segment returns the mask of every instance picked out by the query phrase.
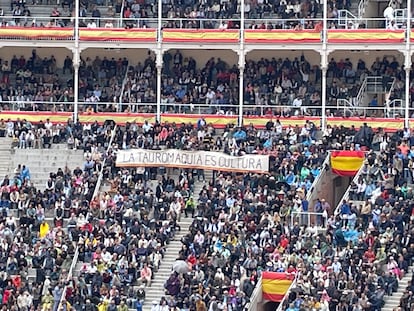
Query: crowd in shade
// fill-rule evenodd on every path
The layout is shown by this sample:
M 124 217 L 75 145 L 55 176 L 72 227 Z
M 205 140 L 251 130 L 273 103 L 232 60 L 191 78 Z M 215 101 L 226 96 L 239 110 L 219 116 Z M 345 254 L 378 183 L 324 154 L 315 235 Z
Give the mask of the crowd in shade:
M 30 57 L 13 55 L 10 60 L 0 59 L 0 103 L 3 110 L 26 111 L 49 111 L 58 112 L 73 111 L 74 92 L 73 75 L 73 60 L 68 56 L 62 60 L 60 66 L 53 54 L 47 57 L 39 55 L 36 49 L 32 49 Z M 79 100 L 86 103 L 80 107 L 80 111 L 95 112 L 99 111 L 95 104 L 99 102 L 108 102 L 100 109 L 116 110 L 116 105 L 119 101 L 123 81 L 129 61 L 125 58 L 105 58 L 92 60 L 88 57 L 81 60 L 79 71 Z
M 318 65 L 311 64 L 305 55 L 297 57 L 275 58 L 262 58 L 258 60 L 247 60 L 244 72 L 244 114 L 282 116 L 321 115 L 321 71 Z M 231 115 L 237 114 L 239 99 L 239 68 L 234 64 L 229 63 L 218 57 L 213 57 L 204 64 L 200 64 L 190 55 L 185 55 L 179 50 L 165 52 L 163 56 L 163 70 L 161 108 L 163 112 L 200 113 L 207 113 Z M 330 59 L 328 70 L 327 111 L 327 116 L 336 116 L 344 114 L 342 109 L 337 110 L 337 100 L 344 99 L 357 106 L 356 97 L 366 77 L 371 75 L 383 77 L 381 83 L 385 91 L 390 93 L 390 101 L 401 98 L 404 90 L 403 73 L 401 66 L 395 58 L 378 58 L 370 65 L 361 59 L 354 63 L 348 59 Z M 156 72 L 154 55 L 149 54 L 144 61 L 129 67 L 122 96 L 122 111 L 142 112 L 155 111 L 153 102 L 156 95 Z M 388 116 L 390 112 L 386 104 L 381 104 L 375 97 L 369 104 L 368 114 L 379 116 Z M 391 92 L 390 87 L 394 82 L 394 87 Z
M 302 54 L 297 57 L 275 58 L 262 58 L 258 60 L 247 60 L 244 72 L 244 110 L 246 115 L 303 116 L 314 116 L 321 115 L 321 71 L 319 65 L 313 64 Z M 237 115 L 239 103 L 239 70 L 237 66 L 219 57 L 212 57 L 204 64 L 180 50 L 172 50 L 164 53 L 163 58 L 161 106 L 161 112 L 200 113 L 208 113 L 224 115 Z M 149 51 L 147 57 L 133 62 L 124 57 L 86 57 L 81 59 L 79 88 L 80 112 L 156 112 L 156 75 L 155 56 Z M 49 57 L 42 57 L 34 50 L 29 58 L 14 55 L 10 60 L 0 60 L 0 104 L 4 110 L 41 111 L 73 111 L 74 92 L 73 87 L 73 63 L 70 57 L 66 57 L 62 62 L 58 62 L 53 55 Z M 382 103 L 376 96 L 368 104 L 368 109 L 354 110 L 358 114 L 376 116 L 395 116 L 399 109 L 393 110 L 389 103 L 403 97 L 405 85 L 404 80 L 405 75 L 396 57 L 377 58 L 370 66 L 361 59 L 355 64 L 349 59 L 331 59 L 328 66 L 327 109 L 326 116 L 340 116 L 344 114 L 343 109 L 337 109 L 337 100 L 345 99 L 357 107 L 356 98 L 362 84 L 367 76 L 382 76 L 382 88 L 389 93 L 389 102 Z M 409 88 L 414 92 L 414 86 Z
M 60 133 L 61 140 L 41 141 L 37 148 L 44 148 L 43 144 L 68 143 L 73 137 L 78 143 L 78 148 L 84 151 L 85 159 L 83 166 L 58 168 L 56 172 L 50 172 L 48 181 L 41 191 L 32 184 L 30 169 L 24 163 L 19 165 L 8 175 L 2 179 L 0 190 L 0 249 L 1 259 L 0 304 L 4 310 L 57 310 L 68 278 L 68 271 L 71 265 L 79 237 L 82 233 L 77 234 L 70 230 L 71 224 L 69 220 L 71 216 L 89 212 L 89 207 L 95 188 L 102 159 L 105 155 L 101 147 L 109 142 L 110 125 L 85 125 L 68 123 Z M 8 128 L 0 128 L 0 136 L 20 137 L 32 131 L 47 131 L 43 125 L 32 126 L 29 122 L 7 122 Z M 82 217 L 76 216 L 76 225 L 82 225 Z

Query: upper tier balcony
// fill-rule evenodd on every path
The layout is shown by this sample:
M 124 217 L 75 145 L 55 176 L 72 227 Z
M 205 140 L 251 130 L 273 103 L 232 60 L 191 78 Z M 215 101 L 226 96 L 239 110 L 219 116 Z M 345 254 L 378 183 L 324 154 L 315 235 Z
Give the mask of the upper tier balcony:
M 309 20 L 299 21 L 274 19 L 258 20 L 245 20 L 244 28 L 240 29 L 240 20 L 203 20 L 177 19 L 173 21 L 166 19 L 161 20 L 161 28 L 157 19 L 135 19 L 131 20 L 121 19 L 110 20 L 106 18 L 82 19 L 78 32 L 74 26 L 73 19 L 63 18 L 39 17 L 35 19 L 22 17 L 4 16 L 0 28 L 0 44 L 5 45 L 7 41 L 34 41 L 41 42 L 72 41 L 101 43 L 103 47 L 105 42 L 111 42 L 135 44 L 154 44 L 158 43 L 169 44 L 237 45 L 241 43 L 248 45 L 269 46 L 282 45 L 296 45 L 301 44 L 304 48 L 308 45 L 320 45 L 324 40 L 322 21 L 318 20 Z M 328 21 L 327 25 L 330 25 L 326 32 L 326 43 L 333 45 L 367 45 L 390 44 L 396 45 L 405 43 L 408 36 L 406 29 L 384 29 L 378 25 L 384 25 L 384 19 L 370 19 L 356 27 L 338 29 L 333 26 L 335 21 Z M 414 36 L 410 31 L 410 40 L 413 41 Z

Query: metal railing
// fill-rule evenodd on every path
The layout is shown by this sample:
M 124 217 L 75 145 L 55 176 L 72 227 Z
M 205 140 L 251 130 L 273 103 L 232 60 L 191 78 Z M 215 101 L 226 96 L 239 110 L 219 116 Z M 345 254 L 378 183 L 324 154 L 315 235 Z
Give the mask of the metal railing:
M 387 25 L 387 20 L 383 18 L 363 18 L 359 19 L 359 26 L 360 28 L 369 29 L 388 29 L 389 25 Z M 401 29 L 403 28 L 399 27 L 397 28 Z
M 351 99 L 337 99 L 337 111 L 340 111 L 344 117 L 369 117 L 373 116 L 377 117 L 381 116 L 385 118 L 396 118 L 404 116 L 403 105 L 402 107 L 403 101 L 402 99 L 395 99 L 391 101 L 385 101 L 384 106 L 371 107 L 367 106 L 355 106 L 351 103 Z
M 305 226 L 308 228 L 312 228 L 313 223 L 315 226 L 316 233 L 319 231 L 326 229 L 324 226 L 323 217 L 324 217 L 324 213 L 320 212 L 300 211 L 291 211 L 290 216 L 290 223 L 292 228 L 296 222 L 300 227 Z M 326 226 L 326 221 L 325 224 Z
M 98 174 L 98 178 L 94 191 L 92 198 L 92 200 L 96 198 L 99 192 L 103 178 L 103 172 L 105 167 L 106 161 L 106 156 L 102 162 L 101 167 L 101 168 Z M 107 155 L 112 147 L 113 141 L 116 133 L 117 127 L 117 125 L 115 125 L 111 133 L 111 137 L 109 141 L 108 146 L 106 150 L 106 155 Z
M 366 95 L 367 83 L 367 79 L 364 79 L 358 92 L 357 97 L 356 95 L 355 105 L 359 107 L 360 106 L 363 104 L 364 104 L 363 99 L 364 99 Z
M 348 29 L 356 29 L 360 28 L 361 23 L 362 25 L 364 24 L 360 22 L 368 19 L 364 19 L 365 12 L 368 1 L 369 0 L 360 0 L 358 7 L 357 16 L 348 10 L 344 9 L 340 10 L 338 10 L 338 21 L 337 25 L 341 28 Z
M 373 93 L 383 93 L 387 92 L 387 88 L 388 84 L 386 85 L 385 86 L 383 82 L 384 78 L 383 76 L 367 76 L 366 79 L 366 92 Z
M 399 28 L 403 28 L 406 24 L 407 20 L 407 9 L 397 9 L 395 10 L 394 11 L 394 19 L 395 23 Z
M 124 21 L 123 19 L 125 7 L 125 1 L 122 1 L 121 9 L 120 13 L 120 17 L 119 18 L 121 26 L 124 25 Z
M 395 87 L 396 83 L 398 80 L 396 77 L 394 78 L 389 90 L 385 95 L 384 114 L 388 117 L 395 117 L 396 113 L 395 112 L 395 106 L 396 102 L 393 100 L 392 102 L 390 99 Z
M 215 115 L 220 116 L 237 116 L 239 108 L 239 104 L 193 103 L 184 104 L 180 103 L 167 103 L 161 102 L 161 114 Z M 100 112 L 132 114 L 138 113 L 145 114 L 155 114 L 156 110 L 156 102 L 145 103 L 103 102 L 78 102 L 78 110 L 80 114 L 99 115 Z M 248 116 L 274 116 L 278 115 L 287 117 L 292 116 L 304 117 L 308 116 L 319 117 L 321 116 L 322 107 L 305 105 L 297 107 L 290 104 L 280 105 L 268 104 L 270 105 L 263 105 L 245 104 L 243 107 L 243 115 Z M 335 115 L 342 116 L 369 116 L 372 111 L 380 112 L 377 116 L 384 114 L 386 110 L 389 118 L 394 118 L 401 109 L 402 99 L 395 99 L 395 106 L 385 107 L 354 106 L 349 99 L 338 99 L 335 105 L 327 105 L 326 110 Z M 72 117 L 71 112 L 73 112 L 74 102 L 58 102 L 16 101 L 0 101 L 0 106 L 3 112 L 14 111 L 27 112 L 28 114 L 36 112 L 59 112 L 68 113 L 68 119 Z M 393 109 L 397 111 L 393 115 Z
M 369 0 L 360 0 L 359 4 L 358 5 L 358 18 L 360 19 L 364 17 L 366 9 L 367 3 L 368 5 Z
M 387 118 L 391 118 L 404 117 L 404 113 L 403 100 L 401 99 L 394 99 L 390 101 L 386 101 L 384 109 L 384 113 Z
M 351 116 L 355 115 L 355 108 L 354 106 L 349 99 L 341 98 L 336 100 L 337 105 L 336 108 L 337 110 L 341 110 L 343 116 Z
M 395 76 L 391 82 L 386 82 L 384 85 L 384 77 L 380 76 L 367 76 L 363 81 L 356 97 L 351 99 L 337 99 L 337 109 L 342 111 L 344 116 L 352 116 L 356 115 L 365 117 L 370 115 L 371 113 L 383 110 L 384 117 L 390 118 L 394 118 L 398 116 L 403 116 L 405 112 L 402 112 L 402 99 L 395 99 L 389 102 L 389 99 L 394 90 L 395 85 L 398 80 Z M 368 93 L 385 93 L 385 99 L 383 107 L 368 107 L 364 99 Z
M 161 24 L 162 29 L 202 29 L 208 30 L 212 29 L 255 30 L 299 30 L 304 29 L 313 30 L 320 21 L 320 19 L 296 18 L 281 18 L 268 17 L 253 19 L 248 18 L 244 19 L 244 27 L 241 27 L 241 18 L 231 18 L 227 19 L 223 18 L 216 19 L 206 18 L 161 18 Z M 0 28 L 12 27 L 31 28 L 46 28 L 74 29 L 74 17 L 70 16 L 61 17 L 41 16 L 17 16 L 7 15 L 1 17 Z M 89 27 L 98 28 L 136 28 L 157 29 L 159 20 L 155 17 L 147 18 L 124 18 L 121 11 L 120 17 L 79 17 L 80 29 Z M 386 29 L 387 19 L 382 17 L 376 18 L 365 18 L 362 16 L 357 16 L 346 10 L 338 10 L 338 18 L 333 18 L 327 19 L 328 30 L 330 29 L 329 25 L 334 25 L 338 28 L 343 29 L 359 29 L 363 28 L 374 29 Z M 399 28 L 403 30 L 405 14 L 402 13 L 396 17 L 400 24 Z M 405 10 L 396 10 L 397 13 Z
M 62 307 L 64 302 L 66 298 L 67 289 L 72 278 L 74 269 L 75 269 L 78 260 L 79 254 L 79 245 L 77 245 L 72 261 L 65 283 L 63 288 L 61 297 L 59 303 L 58 307 L 59 306 L 57 310 L 63 310 Z
M 74 270 L 78 262 L 79 256 L 79 245 L 77 245 L 72 261 L 62 293 L 62 295 L 60 299 L 58 310 L 61 310 L 63 304 L 66 298 L 67 289 L 71 280 L 72 279 Z M 97 183 L 96 183 L 92 199 L 95 199 L 99 190 L 101 186 L 103 175 L 103 171 L 105 164 L 106 158 L 104 158 L 101 168 L 99 172 Z M 113 130 L 112 131 L 111 136 L 106 153 L 107 154 L 112 146 L 112 143 L 115 136 L 117 126 L 115 125 Z
M 128 65 L 126 70 L 125 73 L 122 84 L 119 98 L 117 110 L 119 112 L 121 107 L 122 107 L 123 96 L 125 89 L 125 87 L 128 81 L 128 79 L 129 65 Z
M 349 11 L 344 9 L 342 10 L 338 10 L 338 19 L 337 23 L 338 27 L 346 29 L 355 29 L 359 28 L 359 25 L 358 20 L 360 19 Z
M 20 16 L 6 15 L 0 17 L 0 28 L 9 27 L 20 27 L 31 28 L 35 27 L 44 28 L 74 28 L 74 17 L 70 16 L 61 16 L 57 17 L 51 16 Z M 89 23 L 91 27 L 92 26 L 99 28 L 123 28 L 122 20 L 120 18 L 104 17 L 79 17 L 80 28 L 87 28 Z

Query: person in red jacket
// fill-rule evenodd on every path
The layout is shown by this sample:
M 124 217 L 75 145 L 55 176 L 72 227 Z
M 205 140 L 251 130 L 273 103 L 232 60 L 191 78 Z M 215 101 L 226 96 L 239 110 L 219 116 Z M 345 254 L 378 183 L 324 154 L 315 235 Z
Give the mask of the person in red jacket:
M 285 235 L 282 235 L 281 238 L 279 245 L 284 249 L 286 249 L 289 244 L 289 241 Z

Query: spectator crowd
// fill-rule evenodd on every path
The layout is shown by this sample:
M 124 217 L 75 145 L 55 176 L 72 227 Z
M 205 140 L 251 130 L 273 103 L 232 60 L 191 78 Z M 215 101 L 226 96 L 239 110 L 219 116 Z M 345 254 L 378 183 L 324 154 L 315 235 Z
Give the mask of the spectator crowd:
M 32 183 L 30 169 L 24 163 L 17 166 L 11 173 L 2 179 L 0 189 L 0 238 L 1 244 L 0 248 L 2 272 L 0 285 L 1 307 L 10 310 L 59 310 L 70 310 L 60 307 L 63 291 L 69 278 L 68 272 L 78 245 L 78 240 L 82 233 L 84 223 L 79 215 L 88 215 L 90 205 L 104 154 L 103 146 L 109 143 L 111 129 L 110 125 L 82 125 L 68 122 L 57 136 L 47 141 L 44 137 L 36 148 L 43 148 L 56 143 L 70 143 L 72 139 L 78 143 L 77 148 L 82 149 L 85 155 L 85 164 L 74 168 L 64 167 L 50 173 L 48 181 L 40 190 Z M 34 126 L 25 121 L 7 122 L 8 128 L 0 128 L 0 136 L 23 137 L 24 133 L 48 131 L 49 121 Z M 71 224 L 72 215 L 76 215 L 76 222 Z M 30 145 L 23 145 L 20 140 L 19 147 L 30 147 Z
M 303 56 L 293 58 L 262 58 L 258 60 L 247 60 L 244 72 L 244 115 L 290 116 L 321 116 L 321 68 L 312 64 Z M 165 52 L 163 56 L 161 111 L 173 113 L 207 113 L 223 115 L 234 115 L 238 114 L 239 98 L 239 70 L 237 66 L 217 57 L 212 57 L 203 65 L 190 55 L 185 55 L 179 50 Z M 86 57 L 81 59 L 79 90 L 80 112 L 156 112 L 156 71 L 154 55 L 149 51 L 147 57 L 134 63 L 124 57 Z M 404 92 L 404 71 L 396 58 L 376 58 L 371 67 L 361 59 L 355 64 L 348 59 L 331 59 L 328 66 L 327 107 L 326 116 L 349 116 L 346 110 L 337 108 L 337 100 L 347 100 L 353 107 L 349 108 L 357 115 L 383 117 L 399 115 L 401 109 L 397 105 L 393 111 L 389 103 L 395 99 L 402 99 Z M 38 111 L 73 111 L 74 94 L 72 60 L 67 56 L 60 66 L 53 55 L 49 57 L 40 57 L 34 49 L 30 58 L 14 55 L 10 61 L 1 60 L 0 101 L 3 110 Z M 356 98 L 361 86 L 367 76 L 382 76 L 382 88 L 390 95 L 387 102 L 380 102 L 376 96 L 369 102 L 367 107 L 360 108 Z
M 201 118 L 195 125 L 158 124 L 147 121 L 141 125 L 132 123 L 117 127 L 110 146 L 112 124 L 66 124 L 58 141 L 83 150 L 85 154 L 85 166 L 72 169 L 63 168 L 51 173 L 44 191 L 37 191 L 30 182 L 30 169 L 23 164 L 15 169 L 12 176 L 4 178 L 1 188 L 2 223 L 1 246 L 4 262 L 2 304 L 10 307 L 17 303 L 22 308 L 34 306 L 47 310 L 79 310 L 140 308 L 170 242 L 180 227 L 181 217 L 192 217 L 193 221 L 188 232 L 182 240 L 182 248 L 176 258 L 188 265 L 188 273 L 173 272 L 165 284 L 166 295 L 153 304 L 157 308 L 190 309 L 225 308 L 243 310 L 263 271 L 286 272 L 296 279 L 296 288 L 290 295 L 286 309 L 332 309 L 351 304 L 355 309 L 379 310 L 383 304 L 385 295 L 393 295 L 412 262 L 414 247 L 412 217 L 412 136 L 409 130 L 392 133 L 372 129 L 365 125 L 360 129 L 332 128 L 321 134 L 311 121 L 300 127 L 284 127 L 280 121 L 270 119 L 264 129 L 228 126 L 221 134 Z M 131 169 L 115 167 L 116 151 L 129 148 L 176 148 L 186 150 L 214 150 L 232 155 L 253 154 L 269 154 L 271 161 L 269 174 L 237 174 L 229 172 L 214 172 L 212 180 L 206 180 L 203 170 L 166 170 L 162 168 Z M 315 203 L 307 201 L 307 195 L 315 178 L 320 174 L 327 152 L 332 149 L 369 149 L 360 177 L 351 186 L 350 199 L 341 203 L 337 210 L 322 198 Z M 26 122 L 9 122 L 0 134 L 21 136 L 31 126 Z M 68 278 L 67 271 L 77 247 L 82 265 L 77 275 Z M 98 176 L 101 171 L 105 186 L 93 197 Z M 401 302 L 402 308 L 406 307 L 412 295 L 407 291 Z M 197 181 L 206 181 L 200 193 L 193 193 Z M 319 212 L 318 216 L 309 220 L 299 212 Z M 35 272 L 35 282 L 28 282 L 29 274 Z M 156 186 L 151 186 L 152 180 L 158 180 Z M 42 129 L 41 123 L 32 128 Z

